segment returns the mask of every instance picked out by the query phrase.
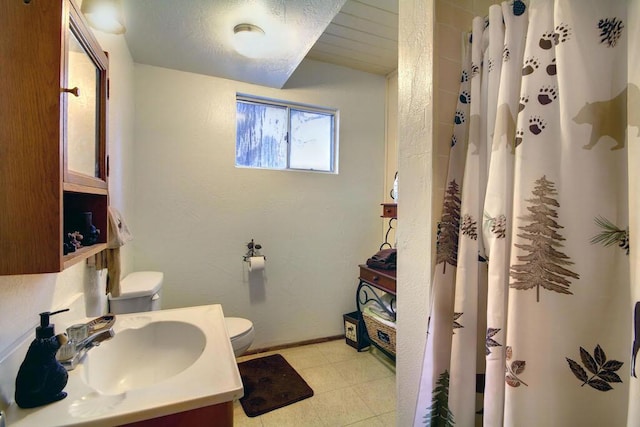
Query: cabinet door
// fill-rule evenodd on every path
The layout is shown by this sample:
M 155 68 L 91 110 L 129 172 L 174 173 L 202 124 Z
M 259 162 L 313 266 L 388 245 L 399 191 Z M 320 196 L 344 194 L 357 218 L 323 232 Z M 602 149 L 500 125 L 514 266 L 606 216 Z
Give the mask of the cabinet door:
M 12 275 L 57 272 L 106 248 L 108 195 L 106 159 L 106 132 L 107 58 L 84 23 L 77 6 L 72 0 L 50 0 L 34 1 L 0 0 L 0 26 L 3 30 L 0 43 L 0 209 L 0 275 Z M 71 33 L 93 65 L 94 82 L 87 86 L 93 94 L 89 142 L 93 166 L 84 171 L 66 170 L 67 155 L 74 143 L 67 147 L 67 125 L 74 116 L 68 117 L 67 97 L 73 97 L 67 77 L 69 48 L 74 50 Z M 83 212 L 92 212 L 94 225 L 102 231 L 97 243 L 65 256 L 63 252 L 65 219 Z M 80 98 L 87 91 L 79 91 Z
M 64 236 L 77 231 L 85 235 L 80 247 L 72 248 L 67 241 L 61 267 L 66 268 L 104 249 L 107 241 L 107 208 L 108 204 L 107 161 L 107 122 L 108 60 L 88 26 L 75 2 L 71 0 L 65 0 L 68 5 L 68 25 L 64 28 L 65 52 L 63 63 L 61 99 L 62 116 L 63 176 L 63 214 L 61 218 Z M 99 230 L 98 236 L 93 240 L 88 240 L 86 234 L 87 218 L 91 218 L 91 224 Z
M 107 188 L 106 140 L 107 57 L 100 49 L 96 40 L 83 24 L 76 8 L 71 6 L 69 16 L 69 25 L 66 31 L 65 43 L 67 52 L 63 77 L 63 110 L 64 130 L 63 134 L 64 146 L 64 182 L 92 187 Z

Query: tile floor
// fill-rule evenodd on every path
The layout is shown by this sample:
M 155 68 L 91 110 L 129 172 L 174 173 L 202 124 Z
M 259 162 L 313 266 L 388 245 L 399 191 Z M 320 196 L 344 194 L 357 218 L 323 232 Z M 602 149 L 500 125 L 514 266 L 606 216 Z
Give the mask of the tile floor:
M 357 427 L 396 427 L 396 405 L 395 364 L 375 349 L 359 353 L 342 340 L 338 340 L 240 357 L 238 362 L 277 353 L 281 354 L 305 380 L 314 391 L 315 396 L 253 418 L 247 417 L 239 402 L 234 402 L 234 426 L 239 427 L 338 427 L 342 426 Z

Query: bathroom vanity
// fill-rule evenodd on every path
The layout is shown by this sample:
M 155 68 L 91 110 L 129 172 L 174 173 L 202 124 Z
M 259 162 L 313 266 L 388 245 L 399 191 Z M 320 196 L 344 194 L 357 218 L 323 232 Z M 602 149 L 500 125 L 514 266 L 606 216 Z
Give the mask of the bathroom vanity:
M 14 403 L 6 410 L 7 424 L 13 427 L 96 426 L 207 426 L 212 425 L 224 427 L 233 425 L 233 401 L 243 397 L 243 387 L 225 324 L 222 307 L 217 304 L 204 306 L 117 315 L 113 329 L 115 336 L 89 351 L 70 373 L 65 390 L 68 394 L 63 400 L 33 409 L 21 409 Z
M 3 196 L 0 202 L 0 275 L 10 275 L 57 272 L 105 249 L 107 240 L 108 172 L 106 151 L 107 133 L 108 59 L 89 29 L 77 5 L 72 0 L 52 0 L 40 1 L 13 0 L 0 2 L 0 26 L 4 29 L 0 41 L 0 55 L 3 59 L 0 83 L 0 142 L 3 161 L 0 167 Z M 63 247 L 67 232 L 82 227 L 77 223 L 91 214 L 93 225 L 101 231 L 95 243 L 66 254 Z

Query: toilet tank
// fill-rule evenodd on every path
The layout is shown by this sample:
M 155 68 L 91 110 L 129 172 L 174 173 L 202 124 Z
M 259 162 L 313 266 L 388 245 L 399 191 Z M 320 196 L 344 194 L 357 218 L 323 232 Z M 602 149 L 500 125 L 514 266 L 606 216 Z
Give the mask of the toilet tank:
M 115 298 L 110 294 L 108 295 L 110 312 L 116 314 L 121 314 L 138 312 L 153 311 L 161 309 L 161 295 L 163 280 L 163 272 L 149 271 L 133 272 L 120 281 L 121 295 Z

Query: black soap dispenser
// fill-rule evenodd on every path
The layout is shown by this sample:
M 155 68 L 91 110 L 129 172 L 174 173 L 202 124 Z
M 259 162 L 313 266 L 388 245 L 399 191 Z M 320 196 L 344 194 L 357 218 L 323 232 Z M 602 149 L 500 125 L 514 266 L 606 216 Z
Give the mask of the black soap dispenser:
M 67 384 L 68 374 L 66 370 L 55 357 L 58 349 L 68 341 L 64 334 L 55 335 L 54 325 L 49 323 L 50 316 L 70 309 L 66 309 L 53 312 L 46 312 L 40 313 L 40 325 L 36 329 L 36 338 L 31 344 L 17 374 L 15 392 L 15 400 L 20 408 L 33 408 L 58 401 L 66 397 L 67 393 L 62 391 Z

